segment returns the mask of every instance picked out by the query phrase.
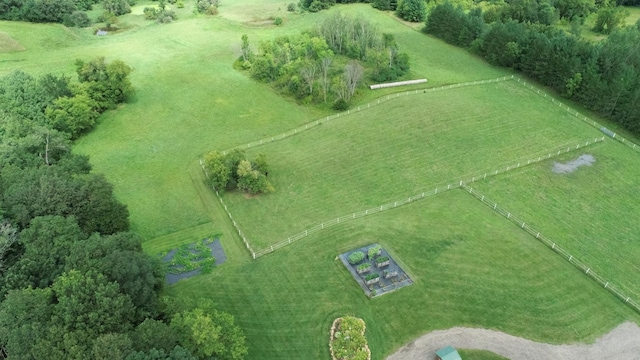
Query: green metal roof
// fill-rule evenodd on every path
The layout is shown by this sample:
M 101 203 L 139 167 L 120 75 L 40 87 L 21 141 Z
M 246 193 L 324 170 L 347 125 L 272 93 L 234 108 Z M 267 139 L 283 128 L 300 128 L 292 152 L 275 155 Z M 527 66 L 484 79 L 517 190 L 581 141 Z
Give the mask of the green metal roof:
M 461 358 L 457 351 L 451 346 L 448 346 L 443 348 L 436 351 L 436 354 L 440 359 L 445 360 L 461 360 Z

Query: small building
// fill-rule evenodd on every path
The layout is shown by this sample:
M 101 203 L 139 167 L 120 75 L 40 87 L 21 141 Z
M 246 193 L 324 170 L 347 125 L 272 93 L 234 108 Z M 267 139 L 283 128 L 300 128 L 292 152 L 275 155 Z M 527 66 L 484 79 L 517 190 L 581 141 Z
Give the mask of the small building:
M 451 346 L 447 346 L 445 347 L 440 349 L 435 352 L 437 360 L 461 360 L 461 358 L 458 352 Z

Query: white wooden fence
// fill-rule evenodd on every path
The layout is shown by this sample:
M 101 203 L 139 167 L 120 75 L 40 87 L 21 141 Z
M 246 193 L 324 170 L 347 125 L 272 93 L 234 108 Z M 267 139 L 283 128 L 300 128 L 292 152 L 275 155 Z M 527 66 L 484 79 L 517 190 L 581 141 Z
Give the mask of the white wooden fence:
M 538 231 L 527 224 L 515 215 L 495 203 L 482 194 L 465 184 L 461 187 L 486 205 L 515 224 L 522 229 L 546 245 L 557 254 L 561 256 L 598 283 L 625 303 L 640 314 L 640 304 L 625 294 L 613 284 L 592 270 L 592 268 L 578 259 L 574 256 L 563 249 L 555 242 L 547 238 Z

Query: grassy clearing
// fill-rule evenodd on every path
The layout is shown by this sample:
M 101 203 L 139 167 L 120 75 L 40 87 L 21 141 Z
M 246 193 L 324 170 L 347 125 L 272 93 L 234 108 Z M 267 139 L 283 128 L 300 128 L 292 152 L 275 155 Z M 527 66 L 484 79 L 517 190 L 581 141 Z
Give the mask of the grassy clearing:
M 344 314 L 363 318 L 367 324 L 367 337 L 374 359 L 381 359 L 412 339 L 431 330 L 460 326 L 485 327 L 544 342 L 562 343 L 574 341 L 592 341 L 626 319 L 640 320 L 636 314 L 544 246 L 461 190 L 455 190 L 405 207 L 336 227 L 252 262 L 228 262 L 211 274 L 183 281 L 169 289 L 170 294 L 182 298 L 208 297 L 224 310 L 231 312 L 247 334 L 251 359 L 320 359 L 329 357 L 327 336 L 332 320 Z M 379 243 L 399 260 L 415 281 L 413 285 L 372 300 L 367 299 L 336 256 L 341 253 L 375 242 Z
M 232 212 L 255 250 L 259 250 L 324 221 L 428 191 L 510 165 L 515 161 L 531 159 L 549 150 L 555 150 L 602 136 L 598 131 L 583 125 L 558 107 L 551 106 L 548 101 L 513 81 L 399 97 L 385 104 L 344 117 L 282 141 L 251 149 L 251 157 L 260 152 L 265 153 L 271 165 L 269 177 L 276 190 L 273 194 L 251 198 L 234 192 L 224 196 Z
M 597 161 L 591 166 L 580 167 L 575 173 L 559 175 L 552 172 L 553 162 L 547 162 L 474 185 L 476 189 L 518 216 L 586 264 L 606 279 L 617 285 L 636 300 L 640 299 L 640 268 L 637 262 L 637 255 L 640 251 L 640 244 L 635 240 L 640 227 L 635 216 L 640 210 L 635 199 L 640 189 L 640 185 L 636 180 L 640 175 L 640 156 L 623 145 L 610 140 L 583 151 L 555 160 L 561 162 L 569 161 L 584 153 L 593 155 Z

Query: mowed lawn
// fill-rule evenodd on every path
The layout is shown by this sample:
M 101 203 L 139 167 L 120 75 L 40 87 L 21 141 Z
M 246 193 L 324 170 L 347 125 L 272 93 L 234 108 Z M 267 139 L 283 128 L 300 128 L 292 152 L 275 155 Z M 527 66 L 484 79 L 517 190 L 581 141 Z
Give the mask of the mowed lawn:
M 276 189 L 274 193 L 250 198 L 237 192 L 224 195 L 230 210 L 256 251 L 296 234 L 325 221 L 412 196 L 469 178 L 532 159 L 544 154 L 601 137 L 601 133 L 585 125 L 550 102 L 514 81 L 501 82 L 399 97 L 378 106 L 336 119 L 295 136 L 270 144 L 249 149 L 248 154 L 265 153 L 270 163 L 269 177 Z
M 374 359 L 381 359 L 402 345 L 431 330 L 462 326 L 490 328 L 542 342 L 563 343 L 594 340 L 625 320 L 640 321 L 638 315 L 546 247 L 463 191 L 458 189 L 400 208 L 332 228 L 253 261 L 236 259 L 217 268 L 210 274 L 185 280 L 168 289 L 170 295 L 183 299 L 209 298 L 221 309 L 232 313 L 246 333 L 250 351 L 248 359 L 329 359 L 328 344 L 329 327 L 334 318 L 347 314 L 363 317 L 367 324 L 367 336 Z M 393 254 L 415 281 L 413 285 L 374 299 L 367 298 L 337 257 L 340 253 L 376 242 Z
M 563 156 L 555 161 L 564 162 L 572 160 L 583 154 L 592 154 L 596 160 L 592 165 L 579 167 L 575 172 L 568 174 L 557 174 L 551 171 L 554 162 L 549 161 L 492 179 L 474 184 L 474 188 L 519 217 L 570 253 L 634 299 L 640 302 L 640 266 L 638 262 L 640 224 L 636 215 L 640 213 L 637 196 L 640 191 L 640 154 L 612 140 L 608 140 L 591 148 Z

